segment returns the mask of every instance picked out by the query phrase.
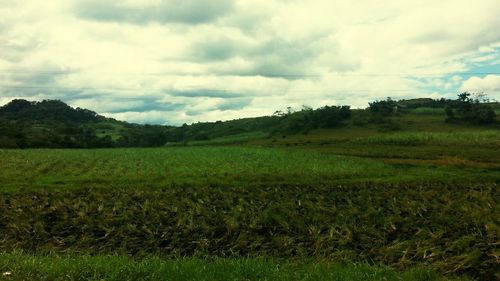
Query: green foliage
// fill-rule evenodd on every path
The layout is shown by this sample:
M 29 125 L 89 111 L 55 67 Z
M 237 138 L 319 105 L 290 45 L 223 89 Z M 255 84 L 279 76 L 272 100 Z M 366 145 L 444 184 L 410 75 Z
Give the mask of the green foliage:
M 282 184 L 336 184 L 356 182 L 391 182 L 396 183 L 419 182 L 482 182 L 498 179 L 498 174 L 486 167 L 472 167 L 466 170 L 451 166 L 438 167 L 431 165 L 401 166 L 388 164 L 371 159 L 312 152 L 304 150 L 292 150 L 240 147 L 174 147 L 170 148 L 75 150 L 0 150 L 0 180 L 2 184 L 0 192 L 10 192 L 23 188 L 31 190 L 44 189 L 66 189 L 84 186 L 95 188 L 114 186 L 129 188 L 148 186 L 161 187 L 181 184 L 198 185 L 236 185 L 250 188 L 254 186 Z M 356 155 L 366 153 L 387 153 L 386 158 L 398 151 L 393 145 L 389 145 L 386 152 L 378 146 L 375 152 L 372 144 L 355 143 L 351 142 L 341 146 L 335 145 L 344 153 L 352 153 Z M 494 161 L 496 152 L 491 148 L 483 152 L 489 161 Z M 405 146 L 399 157 L 416 153 Z M 435 156 L 437 152 L 431 151 L 430 155 Z M 440 146 L 437 151 L 444 151 Z M 479 153 L 473 149 L 474 155 Z M 496 167 L 493 162 L 491 169 Z
M 303 148 L 318 149 L 319 153 L 303 149 L 278 149 L 243 147 L 193 147 L 80 150 L 0 150 L 0 251 L 24 250 L 34 254 L 46 252 L 131 255 L 135 258 L 154 255 L 164 258 L 217 256 L 234 258 L 265 257 L 322 260 L 347 263 L 366 262 L 404 268 L 426 265 L 442 273 L 468 274 L 484 280 L 495 280 L 494 269 L 498 262 L 499 219 L 498 131 L 478 128 L 463 133 L 463 126 L 456 125 L 456 133 L 414 133 L 382 134 L 375 128 L 341 128 L 282 138 L 275 142 L 270 139 L 263 139 L 268 145 L 300 144 Z M 372 159 L 334 155 L 339 153 L 364 156 Z M 321 275 L 312 275 L 311 280 L 323 280 Z M 33 273 L 45 274 L 38 267 Z M 8 264 L 23 264 L 18 260 Z
M 137 260 L 121 256 L 75 256 L 67 255 L 61 256 L 51 255 L 45 256 L 14 253 L 12 254 L 0 254 L 0 273 L 10 272 L 9 277 L 3 277 L 7 280 L 105 280 L 113 281 L 132 280 L 160 280 L 181 281 L 188 280 L 192 281 L 205 280 L 262 280 L 285 281 L 293 280 L 302 281 L 332 280 L 357 281 L 423 281 L 456 280 L 441 278 L 430 269 L 412 269 L 401 273 L 384 267 L 359 264 L 340 265 L 323 261 L 281 261 L 266 259 L 223 259 L 219 258 L 209 259 L 192 259 L 164 260 L 152 257 Z
M 444 115 L 445 113 L 445 109 L 443 108 L 425 107 L 419 107 L 409 111 L 409 113 L 419 115 Z
M 397 108 L 397 103 L 389 97 L 385 100 L 376 101 L 369 103 L 369 111 L 373 113 L 374 114 L 382 116 L 389 116 L 395 113 Z
M 74 109 L 63 102 L 58 100 L 44 100 L 40 102 L 32 102 L 16 99 L 2 107 L 0 107 L 0 118 L 15 120 L 35 120 L 39 122 L 44 121 L 60 121 L 79 122 L 83 123 L 88 122 L 95 122 L 103 118 L 90 110 L 78 108 Z
M 351 114 L 349 106 L 325 106 L 314 110 L 306 107 L 299 111 L 293 112 L 289 109 L 287 113 L 283 114 L 278 113 L 276 117 L 280 117 L 280 122 L 278 126 L 274 128 L 274 133 L 291 134 L 302 133 L 306 133 L 310 130 L 324 128 L 334 128 L 340 126 L 342 122 L 350 118 Z
M 449 104 L 446 109 L 446 113 L 448 117 L 448 121 L 452 122 L 457 121 L 473 123 L 480 124 L 490 124 L 496 122 L 496 114 L 494 108 L 490 105 L 485 103 L 479 98 L 471 98 L 471 93 L 465 92 L 458 95 L 458 99 L 450 103 Z
M 23 100 L 15 100 L 0 108 L 0 147 L 7 148 L 80 148 L 103 147 L 153 147 L 162 146 L 167 143 L 193 141 L 208 141 L 212 139 L 254 132 L 273 132 L 290 133 L 305 132 L 314 128 L 331 127 L 337 126 L 350 115 L 349 107 L 325 107 L 320 109 L 295 112 L 290 111 L 282 116 L 270 116 L 236 120 L 225 122 L 207 122 L 177 127 L 129 124 L 100 116 L 94 112 L 78 108 L 74 109 L 60 101 L 54 100 L 48 100 L 40 102 L 31 102 Z
M 433 108 L 437 109 L 440 108 L 444 108 L 450 101 L 446 99 L 442 98 L 441 99 L 421 98 L 417 98 L 415 99 L 405 100 L 401 100 L 397 101 L 397 104 L 407 109 L 429 108 Z
M 186 143 L 186 145 L 229 145 L 236 144 L 245 143 L 266 138 L 270 135 L 268 133 L 256 131 L 254 132 L 245 133 L 239 134 L 226 136 L 204 141 L 191 141 Z M 177 145 L 173 143 L 169 145 Z
M 168 186 L 174 184 L 185 184 L 202 185 L 206 184 L 225 185 L 236 184 L 242 186 L 289 183 L 323 183 L 342 180 L 376 180 L 397 175 L 397 170 L 388 165 L 371 160 L 343 156 L 327 155 L 306 151 L 240 147 L 174 147 L 170 148 L 77 150 L 0 150 L 0 181 L 3 187 L 0 191 L 15 190 L 21 187 L 33 189 L 42 188 L 56 189 L 59 187 L 68 188 L 72 186 L 118 186 L 135 188 L 138 183 L 142 186 Z M 394 176 L 394 181 L 402 179 Z
M 116 142 L 116 146 L 121 147 L 154 147 L 163 146 L 169 139 L 167 134 L 167 130 L 162 126 L 156 125 L 128 125 L 126 129 L 122 130 L 120 137 Z
M 92 125 L 105 120 L 105 118 L 89 110 L 78 108 L 74 109 L 62 102 L 57 100 L 46 100 L 39 102 L 30 102 L 23 100 L 14 100 L 0 108 L 0 133 L 3 137 L 0 140 L 0 147 L 11 148 L 39 148 L 44 147 L 48 148 L 97 147 L 112 147 L 114 144 L 111 138 L 105 136 L 101 137 L 97 137 Z
M 351 111 L 350 106 L 326 106 L 315 109 L 306 107 L 296 112 L 290 107 L 284 112 L 278 111 L 272 116 L 249 118 L 220 122 L 200 122 L 189 125 L 185 124 L 179 127 L 167 126 L 130 124 L 101 116 L 91 111 L 78 108 L 74 109 L 60 101 L 31 102 L 23 100 L 15 100 L 0 108 L 0 148 L 76 148 L 129 147 L 156 147 L 174 143 L 182 144 L 195 142 L 210 144 L 212 139 L 218 140 L 240 135 L 250 135 L 260 133 L 264 136 L 305 134 L 318 129 L 333 129 L 351 125 L 367 127 L 378 126 L 379 131 L 389 131 L 404 130 L 408 124 L 396 122 L 395 117 L 419 115 L 426 118 L 433 115 L 439 115 L 445 104 L 449 120 L 454 122 L 468 120 L 473 123 L 495 123 L 494 103 L 480 103 L 467 97 L 459 101 L 424 99 L 416 99 L 395 101 L 391 99 L 373 102 L 368 109 Z
M 500 147 L 500 130 L 484 130 L 486 131 L 472 132 L 458 132 L 448 133 L 426 132 L 410 132 L 387 134 L 382 134 L 369 137 L 353 139 L 353 142 L 368 144 L 375 144 L 390 145 L 405 146 L 428 145 L 458 145 L 481 146 Z
M 440 184 L 410 185 L 372 184 L 358 184 L 345 186 L 318 185 L 306 186 L 291 185 L 244 188 L 237 186 L 191 186 L 183 185 L 160 188 L 125 189 L 116 187 L 105 189 L 83 188 L 67 191 L 16 192 L 0 198 L 0 237 L 0 249 L 4 251 L 21 250 L 33 252 L 74 252 L 94 254 L 111 254 L 156 255 L 164 257 L 207 256 L 233 257 L 264 256 L 280 258 L 317 258 L 349 263 L 370 261 L 401 268 L 427 264 L 443 273 L 469 274 L 487 280 L 494 280 L 497 249 L 495 245 L 500 237 L 498 186 L 494 184 L 454 185 Z
M 465 274 L 484 280 L 497 279 L 499 228 L 499 132 L 494 126 L 480 127 L 464 124 L 445 124 L 438 112 L 442 112 L 441 101 L 397 101 L 398 114 L 382 114 L 342 107 L 305 108 L 297 113 L 291 110 L 271 116 L 221 122 L 199 123 L 178 127 L 135 125 L 80 112 L 80 116 L 58 102 L 33 103 L 18 101 L 0 109 L 0 147 L 64 147 L 161 146 L 166 143 L 214 145 L 252 142 L 261 146 L 283 146 L 289 149 L 245 147 L 190 147 L 80 150 L 76 149 L 0 150 L 0 250 L 7 252 L 21 250 L 33 254 L 0 254 L 0 271 L 24 272 L 7 278 L 21 280 L 44 276 L 49 280 L 64 278 L 123 279 L 130 276 L 154 280 L 165 273 L 185 278 L 217 279 L 324 280 L 372 280 L 437 280 L 436 274 L 418 270 L 400 273 L 374 267 L 332 268 L 331 262 L 368 262 L 403 269 L 424 265 L 444 274 Z M 212 259 L 216 257 L 236 258 L 211 262 L 193 259 L 172 262 L 148 259 L 132 261 L 122 257 L 104 258 L 108 254 L 130 255 L 135 258 L 156 256 L 162 258 L 197 257 Z M 247 257 L 291 258 L 312 263 L 277 265 Z M 470 111 L 468 96 L 463 96 L 462 107 L 449 107 L 455 119 Z M 39 257 L 41 252 L 98 255 L 72 258 Z M 69 112 L 58 116 L 42 113 L 44 107 Z M 406 132 L 381 134 L 380 129 L 392 130 L 391 125 Z M 29 119 L 38 114 L 48 117 L 40 122 Z M 281 136 L 266 137 L 273 131 Z M 290 149 L 291 145 L 308 149 Z

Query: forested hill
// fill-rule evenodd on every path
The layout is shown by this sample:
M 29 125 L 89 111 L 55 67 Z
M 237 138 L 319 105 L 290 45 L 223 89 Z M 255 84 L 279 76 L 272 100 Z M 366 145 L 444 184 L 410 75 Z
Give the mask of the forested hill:
M 152 147 L 170 144 L 182 145 L 192 141 L 201 142 L 223 138 L 241 141 L 278 135 L 282 136 L 307 133 L 317 129 L 332 129 L 342 127 L 374 127 L 380 130 L 402 130 L 406 125 L 398 121 L 400 116 L 419 112 L 415 120 L 418 121 L 421 115 L 440 115 L 436 122 L 445 123 L 497 126 L 498 122 L 495 111 L 499 108 L 498 103 L 486 103 L 472 99 L 468 93 L 463 93 L 455 100 L 416 99 L 395 101 L 390 99 L 372 102 L 366 110 L 353 110 L 348 106 L 326 106 L 316 109 L 305 107 L 300 110 L 277 111 L 271 116 L 241 119 L 222 122 L 200 122 L 179 127 L 169 126 L 133 124 L 105 117 L 87 109 L 73 108 L 59 100 L 47 100 L 36 102 L 16 99 L 0 108 L 0 148 L 92 148 L 115 147 Z
M 32 102 L 20 99 L 16 99 L 2 107 L 0 107 L 0 118 L 8 120 L 28 121 L 49 122 L 80 123 L 103 121 L 107 119 L 90 110 L 78 108 L 75 109 L 61 101 L 57 100 L 46 100 L 39 102 Z
M 146 126 L 131 124 L 102 116 L 88 109 L 73 108 L 59 100 L 46 100 L 38 102 L 16 99 L 0 108 L 0 147 L 5 148 L 92 148 L 122 146 L 159 146 L 164 144 L 163 131 L 169 127 L 159 126 Z

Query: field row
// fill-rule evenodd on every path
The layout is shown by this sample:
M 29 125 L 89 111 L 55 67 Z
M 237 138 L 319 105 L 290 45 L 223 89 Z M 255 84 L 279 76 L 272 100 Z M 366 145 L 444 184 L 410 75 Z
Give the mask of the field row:
M 417 265 L 429 265 L 443 273 L 464 273 L 492 280 L 499 261 L 500 219 L 499 190 L 497 184 L 457 185 L 436 184 L 390 185 L 367 185 L 353 186 L 263 186 L 252 188 L 233 186 L 200 186 L 180 185 L 167 188 L 119 189 L 76 189 L 68 191 L 37 191 L 11 194 L 0 198 L 0 251 L 21 250 L 35 252 L 119 253 L 140 256 L 153 254 L 164 257 L 204 256 L 235 257 L 277 257 L 322 258 L 339 262 L 373 262 L 403 269 Z
M 244 147 L 187 147 L 181 148 L 128 149 L 79 150 L 0 150 L 0 157 L 0 192 L 15 192 L 20 190 L 51 189 L 63 189 L 85 187 L 144 187 L 151 186 L 162 187 L 179 184 L 204 185 L 242 185 L 246 186 L 270 184 L 337 184 L 365 182 L 492 182 L 500 180 L 499 174 L 495 172 L 494 167 L 457 167 L 442 165 L 393 165 L 372 159 L 336 155 L 311 151 Z M 343 153 L 351 153 L 346 148 Z M 362 153 L 357 150 L 353 152 Z

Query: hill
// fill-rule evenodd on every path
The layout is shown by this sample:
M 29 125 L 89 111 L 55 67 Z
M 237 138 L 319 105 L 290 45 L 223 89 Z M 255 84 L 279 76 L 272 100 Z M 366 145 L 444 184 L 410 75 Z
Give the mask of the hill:
M 73 108 L 59 100 L 47 100 L 36 102 L 16 99 L 0 108 L 0 147 L 7 148 L 96 148 L 122 146 L 159 146 L 164 144 L 163 131 L 169 127 L 132 124 L 105 117 L 87 109 Z
M 297 111 L 288 108 L 285 112 L 277 111 L 271 116 L 266 116 L 225 121 L 209 122 L 201 122 L 180 126 L 142 125 L 129 123 L 102 116 L 88 109 L 73 108 L 59 100 L 47 100 L 36 102 L 16 99 L 0 108 L 0 148 L 93 148 L 116 147 L 155 147 L 167 145 L 206 144 L 219 144 L 242 143 L 256 140 L 307 134 L 320 130 L 329 130 L 333 134 L 341 128 L 349 128 L 346 136 L 361 131 L 371 130 L 376 132 L 408 130 L 419 128 L 438 127 L 445 130 L 463 126 L 498 128 L 498 122 L 495 112 L 498 108 L 498 103 L 484 103 L 471 99 L 465 93 L 456 100 L 435 100 L 426 98 L 395 101 L 390 99 L 372 102 L 367 109 L 353 110 L 348 106 L 326 106 L 315 109 L 305 107 Z
M 1 139 L 44 147 L 64 147 L 58 140 L 69 139 L 71 144 L 89 148 L 98 143 L 87 140 L 108 140 L 107 146 L 183 146 L 177 147 L 93 149 L 0 149 L 0 214 L 0 272 L 11 273 L 4 278 L 16 280 L 72 278 L 121 280 L 134 271 L 143 279 L 157 280 L 159 275 L 172 276 L 169 267 L 182 276 L 202 267 L 199 279 L 238 279 L 245 268 L 245 279 L 256 280 L 266 279 L 266 268 L 279 269 L 283 280 L 318 280 L 347 278 L 346 269 L 363 274 L 351 280 L 447 280 L 456 276 L 481 280 L 497 280 L 499 228 L 500 134 L 498 119 L 489 120 L 496 104 L 477 103 L 469 100 L 446 101 L 435 107 L 432 100 L 395 101 L 388 99 L 371 103 L 369 108 L 328 107 L 281 112 L 268 116 L 220 122 L 198 123 L 176 127 L 129 124 L 100 116 L 93 112 L 72 108 L 59 101 L 31 102 L 17 101 L 0 108 Z M 219 263 L 228 273 L 235 264 L 237 273 L 228 275 L 216 268 L 210 276 L 212 262 Z M 387 271 L 367 274 L 379 266 L 397 271 L 393 279 Z M 322 263 L 333 264 L 342 263 L 341 267 L 322 267 Z M 361 272 L 359 265 L 365 263 L 372 265 Z M 89 138 L 80 137 L 83 130 Z M 267 279 L 280 280 L 273 275 Z

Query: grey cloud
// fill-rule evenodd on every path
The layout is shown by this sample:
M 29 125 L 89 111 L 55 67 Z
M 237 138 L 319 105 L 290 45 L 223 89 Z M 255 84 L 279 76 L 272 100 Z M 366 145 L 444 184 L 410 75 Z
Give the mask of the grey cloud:
M 221 61 L 229 59 L 240 54 L 243 55 L 248 51 L 247 47 L 243 44 L 232 40 L 229 38 L 222 37 L 224 38 L 211 39 L 207 41 L 203 42 L 196 43 L 193 47 L 188 53 L 189 57 L 194 60 L 204 62 L 217 61 Z
M 314 41 L 321 39 L 316 37 L 303 39 L 299 40 L 287 41 L 280 38 L 276 38 L 265 41 L 255 46 L 249 46 L 242 43 L 238 43 L 230 38 L 224 37 L 212 38 L 206 41 L 194 44 L 188 54 L 194 54 L 194 60 L 200 59 L 210 61 L 215 61 L 223 59 L 227 59 L 236 56 L 260 60 L 274 60 L 280 62 L 286 62 L 290 63 L 301 62 L 318 54 L 314 46 Z
M 145 97 L 117 97 L 116 94 L 108 94 L 106 95 L 101 93 L 101 95 L 80 96 L 72 99 L 66 98 L 65 100 L 76 106 L 87 108 L 101 113 L 104 112 L 113 114 L 131 112 L 140 112 L 163 111 L 176 111 L 184 108 L 185 104 L 166 102 L 162 101 L 160 97 L 149 96 Z
M 273 12 L 267 11 L 248 11 L 245 13 L 234 14 L 224 21 L 229 26 L 239 29 L 245 33 L 250 34 L 254 34 L 259 31 L 264 24 L 268 22 L 267 20 Z
M 210 22 L 229 13 L 233 7 L 233 1 L 229 0 L 212 0 L 208 1 L 186 0 L 181 1 L 163 0 L 159 4 L 145 7 L 135 7 L 125 6 L 118 1 L 100 1 L 95 0 L 87 1 L 80 1 L 76 8 L 77 15 L 83 18 L 100 21 L 125 22 L 137 24 L 146 24 L 152 22 L 167 23 L 171 22 L 175 23 L 198 24 Z
M 26 59 L 27 55 L 31 52 L 37 49 L 41 43 L 43 39 L 38 33 L 23 33 L 21 37 L 16 29 L 16 25 L 14 23 L 6 21 L 2 23 L 0 19 L 0 59 L 10 63 L 18 63 Z
M 195 116 L 196 116 L 200 115 L 200 111 L 193 110 L 189 110 L 184 113 L 188 116 L 192 116 L 190 117 Z
M 220 111 L 239 110 L 243 109 L 250 105 L 253 100 L 253 98 L 236 98 L 234 99 L 228 99 L 223 101 L 219 104 L 211 108 L 201 112 L 198 110 L 188 110 L 184 113 L 188 116 L 198 116 L 207 112 L 208 111 L 214 111 L 218 110 Z
M 298 79 L 310 76 L 315 76 L 314 65 L 324 65 L 333 70 L 338 71 L 352 71 L 360 67 L 359 62 L 348 60 L 342 57 L 339 47 L 335 44 L 328 44 L 324 41 L 329 34 L 319 33 L 305 38 L 289 41 L 291 40 L 276 39 L 267 41 L 249 55 L 256 57 L 258 62 L 253 69 L 248 70 L 246 74 L 253 74 L 268 77 L 281 77 L 289 80 Z M 325 55 L 333 57 L 333 59 L 324 59 Z
M 450 32 L 446 32 L 442 30 L 441 31 L 437 30 L 439 31 L 432 31 L 434 32 L 419 35 L 411 39 L 410 41 L 414 43 L 429 43 L 440 42 L 448 40 L 453 36 Z
M 18 63 L 25 59 L 26 53 L 30 52 L 35 49 L 36 49 L 37 43 L 35 40 L 23 45 L 14 45 L 10 43 L 5 40 L 4 34 L 0 33 L 0 59 L 12 63 Z
M 258 64 L 250 71 L 258 75 L 276 77 L 290 77 L 304 75 L 308 71 L 306 67 L 318 54 L 318 50 L 315 49 L 313 44 L 316 38 L 309 38 L 296 41 L 287 41 L 280 39 L 270 40 L 251 53 L 251 55 L 258 58 Z
M 6 74 L 5 76 L 7 82 L 3 82 L 0 86 L 0 95 L 4 97 L 22 97 L 28 99 L 34 97 L 38 99 L 42 98 L 41 99 L 64 96 L 58 89 L 54 89 L 50 83 L 52 79 L 50 76 L 37 75 L 25 77 L 21 77 L 10 74 Z M 30 81 L 37 81 L 40 82 L 36 85 L 31 84 Z
M 409 39 L 408 43 L 413 44 L 427 45 L 440 44 L 436 46 L 430 46 L 436 49 L 441 50 L 443 54 L 448 55 L 463 53 L 471 51 L 475 51 L 482 46 L 487 46 L 490 44 L 495 43 L 500 41 L 500 32 L 496 29 L 489 27 L 491 26 L 500 24 L 498 19 L 495 24 L 485 25 L 483 29 L 473 33 L 462 32 L 464 33 L 455 33 L 443 27 L 439 29 L 426 33 L 415 36 Z
M 48 70 L 57 68 L 46 65 L 36 70 L 28 69 L 11 68 L 4 71 L 3 72 L 4 83 L 0 87 L 3 96 L 27 97 L 25 98 L 35 97 L 39 99 L 58 99 L 67 100 L 80 95 L 85 94 L 86 90 L 84 89 L 61 87 L 58 84 L 58 79 L 74 73 L 75 72 L 69 70 L 53 71 Z
M 43 72 L 35 72 L 29 73 L 31 72 L 24 73 L 21 71 L 17 72 L 13 72 L 9 74 L 12 81 L 19 82 L 25 85 L 35 86 L 48 86 L 53 85 L 56 81 L 56 77 L 62 74 L 57 73 Z
M 125 107 L 111 109 L 106 112 L 111 113 L 135 112 L 161 111 L 174 111 L 179 110 L 185 107 L 185 104 L 172 103 L 168 103 L 156 101 L 151 102 L 143 101 L 132 103 L 124 103 Z
M 236 98 L 243 97 L 244 95 L 240 93 L 230 92 L 222 90 L 200 89 L 198 90 L 174 91 L 168 93 L 172 96 L 179 97 L 187 97 L 191 98 L 200 97 L 221 98 Z
M 221 104 L 217 106 L 217 110 L 218 109 L 222 111 L 231 110 L 238 110 L 242 109 L 251 104 L 251 103 L 253 99 L 251 98 L 241 98 L 239 99 L 226 100 Z
M 326 34 L 315 34 L 311 36 L 294 40 L 285 40 L 281 38 L 274 38 L 255 45 L 246 44 L 232 40 L 223 36 L 194 44 L 188 52 L 188 59 L 196 62 L 211 63 L 216 63 L 238 57 L 250 62 L 251 66 L 236 68 L 232 65 L 212 65 L 210 71 L 222 75 L 255 76 L 259 76 L 277 78 L 284 78 L 290 80 L 301 79 L 315 73 L 311 66 L 316 64 L 321 55 L 325 53 L 335 53 L 338 51 L 334 48 L 325 51 L 322 41 L 326 36 Z M 342 60 L 339 55 L 336 61 L 333 61 L 330 68 L 339 71 L 351 71 L 360 67 L 359 63 Z

